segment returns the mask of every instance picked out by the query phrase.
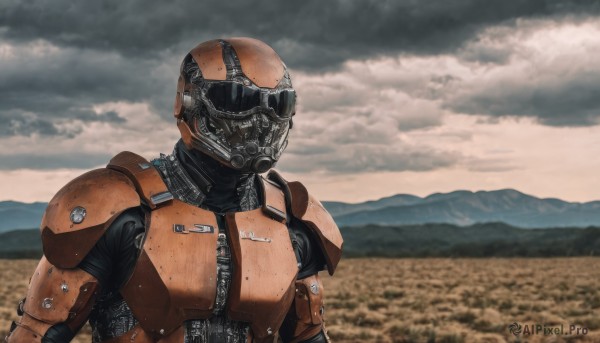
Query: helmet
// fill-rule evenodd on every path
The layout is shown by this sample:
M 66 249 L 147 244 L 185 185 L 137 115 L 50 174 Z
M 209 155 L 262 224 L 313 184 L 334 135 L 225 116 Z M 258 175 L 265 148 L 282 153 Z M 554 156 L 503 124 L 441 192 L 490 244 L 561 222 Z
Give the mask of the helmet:
M 249 38 L 231 38 L 211 40 L 200 44 L 190 51 L 184 59 L 181 65 L 174 108 L 174 114 L 184 142 L 187 148 L 198 150 L 227 166 L 236 170 L 262 173 L 274 166 L 287 145 L 288 132 L 292 125 L 292 117 L 295 113 L 296 94 L 293 88 L 285 65 L 275 51 L 266 44 L 258 40 Z

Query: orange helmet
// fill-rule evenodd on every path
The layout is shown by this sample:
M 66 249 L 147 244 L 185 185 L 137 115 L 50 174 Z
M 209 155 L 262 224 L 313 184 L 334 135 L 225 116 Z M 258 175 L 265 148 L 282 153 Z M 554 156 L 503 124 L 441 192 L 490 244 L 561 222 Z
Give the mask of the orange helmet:
M 188 148 L 199 150 L 227 166 L 242 171 L 264 172 L 274 166 L 287 145 L 287 139 L 295 109 L 296 95 L 285 65 L 275 51 L 265 43 L 251 38 L 229 38 L 212 40 L 199 44 L 184 58 L 181 66 L 174 109 L 174 113 L 184 142 Z

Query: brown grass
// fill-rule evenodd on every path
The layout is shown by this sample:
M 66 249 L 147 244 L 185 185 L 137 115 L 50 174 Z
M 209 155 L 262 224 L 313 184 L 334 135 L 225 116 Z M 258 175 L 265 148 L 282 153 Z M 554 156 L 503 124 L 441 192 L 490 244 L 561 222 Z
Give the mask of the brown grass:
M 335 278 L 324 277 L 326 296 L 326 323 L 333 342 L 429 342 L 452 343 L 487 342 L 600 342 L 600 258 L 553 258 L 549 259 L 348 259 L 341 262 Z M 11 320 L 15 319 L 15 307 L 19 299 L 24 296 L 29 276 L 37 263 L 29 260 L 0 262 L 0 338 L 5 335 Z M 570 324 L 585 326 L 590 330 L 586 336 L 549 336 L 537 335 L 517 338 L 508 332 L 507 326 L 514 321 L 531 324 L 562 325 L 567 329 Z M 90 342 L 89 329 L 85 329 L 73 342 Z

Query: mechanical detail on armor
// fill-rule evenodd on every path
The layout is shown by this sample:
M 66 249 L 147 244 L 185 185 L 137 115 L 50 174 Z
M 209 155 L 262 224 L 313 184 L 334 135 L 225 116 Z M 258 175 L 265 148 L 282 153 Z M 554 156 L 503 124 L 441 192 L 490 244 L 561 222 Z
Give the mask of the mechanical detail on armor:
M 121 336 L 131 330 L 138 322 L 133 315 L 129 307 L 120 294 L 116 293 L 109 293 L 98 300 L 91 313 L 89 321 L 92 328 L 92 339 L 93 343 L 100 343 L 113 338 Z
M 178 199 L 192 205 L 199 207 L 202 203 L 206 196 L 192 180 L 181 166 L 176 156 L 175 151 L 170 155 L 161 154 L 160 157 L 152 161 L 153 165 L 156 166 L 161 173 L 164 181 L 167 185 L 171 193 Z
M 227 239 L 226 230 L 220 231 L 218 236 L 217 245 L 217 291 L 214 311 L 213 309 L 213 314 L 218 315 L 223 315 L 223 310 L 224 310 L 231 282 L 231 254 Z
M 233 321 L 227 318 L 224 311 L 231 282 L 231 254 L 226 233 L 226 230 L 220 230 L 217 242 L 217 293 L 213 312 L 214 316 L 209 319 L 199 320 L 190 320 L 185 322 L 184 343 L 198 343 L 221 342 L 241 343 L 246 342 L 246 338 L 249 328 L 249 324 L 237 321 Z
M 176 150 L 172 154 L 168 155 L 161 154 L 160 157 L 152 161 L 153 165 L 157 167 L 170 192 L 178 199 L 189 204 L 199 207 L 204 207 L 203 205 L 206 195 L 194 181 L 182 166 L 177 155 Z M 255 184 L 255 177 L 251 177 L 241 178 L 239 184 L 236 189 L 239 200 L 239 211 L 245 211 L 251 210 L 260 206 L 260 203 Z M 208 175 L 209 171 L 202 170 L 196 174 L 203 175 L 209 191 L 212 185 Z
M 240 203 L 239 205 L 241 211 L 247 211 L 252 210 L 260 206 L 259 198 L 256 190 L 255 181 L 255 177 L 247 177 L 240 185 L 237 189 L 238 194 Z
M 184 323 L 184 343 L 214 343 L 218 342 L 235 343 L 246 343 L 249 331 L 249 327 L 247 323 L 230 320 L 224 316 L 214 316 L 209 319 L 203 320 L 191 320 Z

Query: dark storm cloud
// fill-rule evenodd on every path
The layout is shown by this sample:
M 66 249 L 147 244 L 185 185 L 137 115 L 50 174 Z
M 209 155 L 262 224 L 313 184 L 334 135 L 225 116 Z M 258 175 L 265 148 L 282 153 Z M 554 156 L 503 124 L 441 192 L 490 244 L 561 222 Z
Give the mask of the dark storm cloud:
M 0 3 L 0 37 L 5 45 L 0 47 L 0 120 L 13 120 L 0 130 L 1 135 L 23 134 L 22 123 L 30 123 L 31 130 L 44 134 L 76 134 L 77 130 L 64 131 L 57 126 L 58 122 L 72 120 L 118 122 L 118 116 L 96 116 L 93 105 L 120 101 L 149 103 L 152 109 L 169 120 L 178 64 L 183 54 L 200 41 L 211 38 L 240 35 L 257 37 L 273 45 L 291 68 L 302 70 L 321 70 L 334 69 L 347 60 L 399 54 L 430 54 L 456 52 L 465 59 L 497 63 L 505 63 L 510 53 L 492 46 L 466 44 L 485 28 L 497 24 L 510 24 L 517 18 L 547 17 L 580 14 L 590 15 L 598 11 L 598 1 L 575 2 L 552 0 L 485 1 L 470 0 L 429 2 L 407 1 L 280 1 L 265 3 L 242 1 L 181 1 L 174 3 L 159 1 L 104 1 L 92 2 L 57 0 L 52 2 L 38 1 L 5 0 Z M 360 107 L 360 97 L 350 97 L 342 91 L 338 98 L 348 106 Z M 325 103 L 304 104 L 322 111 L 326 108 Z M 33 114 L 25 119 L 17 119 L 22 113 Z
M 4 54 L 0 54 L 0 118 L 3 124 L 0 130 L 0 135 L 24 135 L 35 132 L 48 135 L 74 134 L 73 128 L 68 132 L 57 128 L 58 125 L 69 121 L 123 123 L 126 119 L 118 116 L 116 112 L 96 113 L 94 105 L 107 102 L 125 101 L 134 102 L 148 102 L 161 112 L 168 111 L 170 90 L 168 86 L 176 83 L 163 75 L 160 63 L 149 60 L 128 59 L 116 53 L 102 53 L 76 48 L 57 48 L 41 42 L 33 42 L 14 45 L 5 49 Z
M 592 66 L 585 67 L 575 72 L 570 71 L 572 65 L 566 60 L 563 64 L 552 66 L 553 75 L 542 70 L 537 78 L 531 78 L 524 81 L 519 77 L 495 80 L 487 80 L 485 85 L 478 84 L 472 89 L 457 97 L 451 99 L 446 103 L 447 107 L 455 111 L 468 114 L 483 114 L 488 116 L 497 117 L 511 116 L 516 117 L 532 117 L 544 125 L 555 126 L 588 126 L 600 124 L 600 68 Z M 556 75 L 562 75 L 559 79 Z
M 315 69 L 333 68 L 348 59 L 373 57 L 386 54 L 408 53 L 429 54 L 452 52 L 487 26 L 512 22 L 517 18 L 533 18 L 574 14 L 590 15 L 599 11 L 599 1 L 534 0 L 494 1 L 469 0 L 428 2 L 409 0 L 401 1 L 383 0 L 357 1 L 277 1 L 273 2 L 229 1 L 122 1 L 118 0 L 93 2 L 60 0 L 50 2 L 38 1 L 4 0 L 0 6 L 0 26 L 4 32 L 3 36 L 16 41 L 25 41 L 41 38 L 62 46 L 91 48 L 102 51 L 114 51 L 137 58 L 152 58 L 162 51 L 173 51 L 180 54 L 197 42 L 213 37 L 239 35 L 254 36 L 274 45 L 286 62 L 294 68 Z M 485 59 L 499 57 L 482 52 Z
M 460 153 L 452 151 L 441 151 L 427 147 L 412 147 L 398 142 L 392 146 L 384 145 L 371 146 L 361 145 L 345 145 L 337 146 L 334 150 L 320 151 L 300 151 L 291 149 L 283 156 L 281 161 L 278 165 L 283 171 L 299 173 L 321 171 L 327 171 L 335 173 L 353 173 L 375 171 L 429 171 L 452 166 L 459 164 L 464 158 Z
M 36 114 L 24 112 L 20 110 L 6 111 L 0 110 L 0 120 L 3 124 L 0 128 L 0 137 L 13 136 L 29 136 L 33 134 L 37 134 L 45 136 L 54 136 L 58 135 L 72 138 L 81 132 L 81 127 L 70 125 L 62 126 L 60 122 L 57 118 L 66 118 L 75 119 L 83 121 L 90 121 L 112 123 L 122 123 L 126 120 L 120 117 L 115 111 L 110 111 L 98 114 L 89 110 L 82 109 L 78 110 L 67 108 L 66 111 L 61 111 L 59 116 L 55 115 L 49 118 L 41 118 Z M 67 120 L 62 123 L 66 124 Z
M 0 170 L 28 169 L 47 170 L 62 168 L 75 168 L 86 169 L 107 164 L 111 157 L 111 155 L 82 153 L 72 153 L 68 154 L 49 154 L 39 155 L 31 154 L 9 155 L 0 155 Z

